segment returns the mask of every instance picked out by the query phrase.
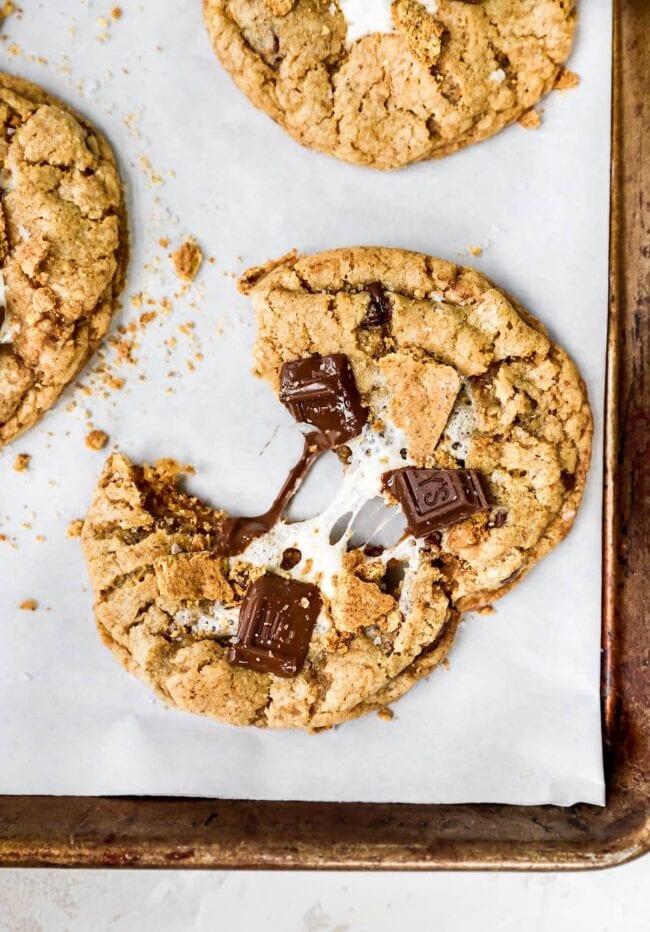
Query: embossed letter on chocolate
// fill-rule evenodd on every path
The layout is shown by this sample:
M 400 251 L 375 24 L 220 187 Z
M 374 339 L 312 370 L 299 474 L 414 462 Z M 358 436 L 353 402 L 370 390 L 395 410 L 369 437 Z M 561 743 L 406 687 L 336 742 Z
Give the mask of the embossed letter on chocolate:
M 343 444 L 359 434 L 367 421 L 368 413 L 362 404 L 348 359 L 344 353 L 310 357 L 286 363 L 282 366 L 280 384 L 280 400 L 289 410 L 298 422 L 311 424 L 324 434 L 332 446 Z
M 435 531 L 461 521 L 475 513 L 491 507 L 484 479 L 477 470 L 421 469 L 406 467 L 389 473 L 385 483 L 399 502 L 406 518 L 409 531 L 417 538 L 425 537 Z
M 315 623 L 321 610 L 322 600 L 317 586 L 267 573 L 254 582 L 248 590 L 241 605 L 239 626 L 236 638 L 228 652 L 227 659 L 231 664 L 286 678 L 294 677 L 304 665 Z

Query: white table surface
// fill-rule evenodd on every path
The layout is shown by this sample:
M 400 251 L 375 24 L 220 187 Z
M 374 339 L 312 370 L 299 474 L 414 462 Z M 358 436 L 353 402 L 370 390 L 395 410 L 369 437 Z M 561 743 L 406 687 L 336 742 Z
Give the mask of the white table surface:
M 647 932 L 650 926 L 650 856 L 608 871 L 541 874 L 286 873 L 252 872 L 0 870 L 0 932 L 169 932 L 209 932 L 405 932 L 529 932 Z

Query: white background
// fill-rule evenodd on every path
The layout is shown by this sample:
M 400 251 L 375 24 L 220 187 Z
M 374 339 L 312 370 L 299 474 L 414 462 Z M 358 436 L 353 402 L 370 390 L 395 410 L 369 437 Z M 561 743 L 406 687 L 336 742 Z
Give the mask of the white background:
M 212 57 L 196 1 L 123 2 L 124 16 L 107 28 L 101 20 L 112 4 L 69 2 L 32 4 L 6 26 L 14 54 L 5 47 L 6 67 L 42 83 L 90 114 L 115 144 L 128 185 L 134 248 L 128 290 L 172 299 L 173 313 L 159 317 L 141 338 L 138 368 L 126 368 L 127 388 L 105 400 L 73 390 L 37 428 L 0 455 L 2 529 L 18 543 L 0 550 L 0 709 L 0 791 L 43 793 L 148 793 L 365 800 L 571 802 L 602 800 L 598 691 L 600 606 L 600 432 L 588 491 L 574 532 L 490 617 L 471 620 L 462 629 L 447 672 L 441 669 L 402 700 L 390 724 L 371 716 L 318 737 L 234 729 L 162 708 L 145 686 L 121 671 L 97 640 L 79 542 L 65 537 L 68 520 L 83 515 L 105 455 L 86 450 L 84 411 L 136 460 L 172 455 L 198 468 L 190 488 L 229 508 L 260 510 L 277 489 L 300 444 L 298 431 L 271 393 L 248 374 L 253 329 L 249 302 L 237 294 L 231 274 L 297 245 L 306 251 L 357 242 L 410 247 L 454 258 L 473 243 L 488 247 L 477 264 L 524 302 L 575 356 L 589 385 L 598 426 L 602 424 L 603 353 L 606 306 L 610 4 L 586 4 L 572 66 L 582 75 L 581 88 L 546 100 L 542 128 L 535 133 L 515 126 L 493 140 L 446 160 L 387 175 L 350 166 L 300 148 L 242 97 Z M 174 245 L 191 232 L 216 260 L 181 297 L 158 237 L 168 236 Z M 33 454 L 31 470 L 18 475 L 10 468 L 16 451 Z M 16 608 L 26 597 L 39 600 L 35 615 Z M 205 356 L 193 372 L 185 365 L 198 348 Z M 153 184 L 142 158 L 149 159 L 162 184 Z M 192 320 L 195 345 L 177 327 Z M 126 300 L 122 323 L 138 316 Z M 173 335 L 179 343 L 171 353 L 164 342 Z
M 351 874 L 159 872 L 57 871 L 0 871 L 0 932 L 194 932 L 388 932 L 648 932 L 649 857 L 609 871 L 574 874 Z

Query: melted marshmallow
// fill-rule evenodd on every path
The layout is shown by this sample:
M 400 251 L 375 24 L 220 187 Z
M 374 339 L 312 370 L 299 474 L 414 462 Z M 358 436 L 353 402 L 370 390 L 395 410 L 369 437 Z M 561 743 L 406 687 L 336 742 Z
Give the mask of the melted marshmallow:
M 232 558 L 233 562 L 245 561 L 255 566 L 268 567 L 271 571 L 280 569 L 284 551 L 290 547 L 299 550 L 302 556 L 300 562 L 288 573 L 291 577 L 318 585 L 326 597 L 332 598 L 335 591 L 336 578 L 340 573 L 355 518 L 370 499 L 382 496 L 382 477 L 386 471 L 407 465 L 400 452 L 406 447 L 405 434 L 385 419 L 384 428 L 380 434 L 367 424 L 360 436 L 349 442 L 351 457 L 338 492 L 328 507 L 316 517 L 290 524 L 280 520 L 264 537 L 254 540 L 240 556 Z M 190 625 L 196 631 L 210 632 L 220 636 L 235 635 L 240 610 L 227 608 L 216 603 L 203 610 L 183 609 L 176 613 L 174 621 L 181 626 Z M 391 558 L 409 563 L 407 575 L 416 571 L 419 564 L 420 544 L 411 538 L 407 538 L 387 548 L 379 558 L 385 563 Z M 338 541 L 330 544 L 330 532 L 343 515 L 350 515 L 346 529 Z M 321 612 L 315 630 L 318 635 L 330 629 L 331 622 L 325 612 Z M 400 608 L 406 609 L 409 602 L 407 590 L 400 599 Z
M 394 28 L 391 16 L 391 0 L 338 0 L 338 4 L 347 22 L 347 42 L 350 44 L 366 35 L 374 33 L 392 33 Z M 421 0 L 423 6 L 433 15 L 437 12 L 438 5 L 436 0 Z

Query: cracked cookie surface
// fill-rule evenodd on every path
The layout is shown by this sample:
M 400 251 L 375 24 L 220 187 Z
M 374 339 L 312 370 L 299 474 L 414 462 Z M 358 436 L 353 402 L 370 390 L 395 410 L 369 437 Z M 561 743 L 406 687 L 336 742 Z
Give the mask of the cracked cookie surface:
M 344 0 L 203 0 L 204 17 L 214 50 L 241 90 L 302 144 L 354 163 L 385 169 L 396 168 L 415 161 L 441 157 L 489 137 L 516 120 L 549 92 L 570 52 L 576 22 L 575 0 L 438 0 L 421 3 L 416 0 L 384 0 L 395 31 L 368 33 L 357 38 L 346 20 Z
M 479 272 L 421 254 L 384 248 L 349 248 L 303 257 L 293 254 L 245 273 L 239 287 L 251 296 L 258 318 L 253 370 L 278 392 L 283 363 L 317 355 L 346 354 L 368 416 L 367 424 L 340 452 L 346 464 L 342 486 L 327 509 L 315 518 L 291 524 L 281 521 L 236 557 L 219 556 L 218 539 L 228 515 L 181 491 L 177 480 L 184 469 L 172 461 L 137 467 L 119 453 L 108 459 L 84 525 L 83 544 L 95 593 L 97 623 L 103 639 L 126 668 L 149 683 L 168 703 L 240 725 L 319 728 L 333 725 L 395 700 L 445 658 L 462 612 L 487 606 L 510 589 L 570 530 L 583 492 L 591 452 L 592 421 L 584 384 L 568 355 L 548 338 L 541 324 Z M 252 584 L 268 572 L 318 586 L 323 603 L 303 668 L 291 680 L 229 664 L 226 654 L 238 624 L 240 606 Z M 355 518 L 369 501 L 396 505 L 383 479 L 387 471 L 406 467 L 478 470 L 489 489 L 489 507 L 419 540 L 407 534 L 376 547 L 354 539 Z M 347 518 L 339 538 L 333 532 L 342 515 Z
M 127 230 L 121 185 L 112 151 L 104 138 L 84 118 L 34 84 L 0 72 L 0 121 L 4 125 L 0 143 L 0 266 L 4 295 L 0 336 L 0 445 L 7 443 L 35 424 L 47 411 L 96 350 L 108 328 L 124 281 L 127 252 Z

